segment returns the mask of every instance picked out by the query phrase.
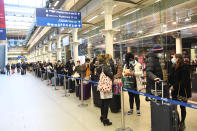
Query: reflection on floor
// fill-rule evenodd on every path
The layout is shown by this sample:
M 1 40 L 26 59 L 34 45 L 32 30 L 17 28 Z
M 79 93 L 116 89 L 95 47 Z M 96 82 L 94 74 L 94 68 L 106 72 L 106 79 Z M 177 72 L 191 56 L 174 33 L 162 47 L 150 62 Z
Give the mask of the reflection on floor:
M 30 74 L 23 76 L 15 74 L 16 75 L 10 76 L 0 75 L 0 80 L 1 84 L 0 89 L 0 126 L 0 131 L 78 131 L 76 130 L 85 131 L 113 131 L 121 126 L 121 113 L 109 113 L 109 117 L 113 124 L 113 125 L 105 128 L 99 119 L 100 115 L 100 109 L 93 106 L 92 99 L 84 101 L 89 104 L 88 107 L 80 108 L 79 106 L 80 102 L 73 93 L 70 97 L 64 97 L 64 90 L 61 89 L 56 92 L 53 87 L 47 86 L 47 82 L 45 80 L 44 82 Z M 150 108 L 149 103 L 144 101 L 144 97 L 141 96 L 141 116 L 137 116 L 135 110 L 133 115 L 126 116 L 126 126 L 131 128 L 135 131 L 150 131 Z M 197 126 L 196 122 L 197 120 L 197 115 L 196 117 L 197 110 L 187 108 L 186 131 L 197 131 Z M 129 111 L 129 107 L 128 96 L 125 91 L 125 109 Z

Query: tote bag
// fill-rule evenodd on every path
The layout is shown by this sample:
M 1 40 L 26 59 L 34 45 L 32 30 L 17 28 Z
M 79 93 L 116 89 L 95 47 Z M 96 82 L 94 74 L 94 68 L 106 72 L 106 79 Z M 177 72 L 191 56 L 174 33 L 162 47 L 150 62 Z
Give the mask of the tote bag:
M 105 75 L 103 71 L 102 72 L 100 76 L 100 78 L 98 84 L 98 89 L 97 87 L 98 91 L 106 93 L 107 92 L 112 92 L 112 81 L 109 77 Z

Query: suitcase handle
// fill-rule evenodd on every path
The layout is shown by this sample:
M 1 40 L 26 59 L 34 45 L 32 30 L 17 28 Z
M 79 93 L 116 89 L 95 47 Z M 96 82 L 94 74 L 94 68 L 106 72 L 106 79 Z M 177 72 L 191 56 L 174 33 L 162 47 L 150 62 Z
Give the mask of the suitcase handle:
M 161 82 L 162 90 L 162 99 L 164 96 L 164 85 L 163 87 L 164 83 L 163 85 L 163 80 L 160 79 L 159 81 L 155 81 L 155 96 L 158 96 L 157 91 L 157 83 Z M 163 105 L 163 100 L 162 103 Z M 156 101 L 157 103 L 157 100 Z

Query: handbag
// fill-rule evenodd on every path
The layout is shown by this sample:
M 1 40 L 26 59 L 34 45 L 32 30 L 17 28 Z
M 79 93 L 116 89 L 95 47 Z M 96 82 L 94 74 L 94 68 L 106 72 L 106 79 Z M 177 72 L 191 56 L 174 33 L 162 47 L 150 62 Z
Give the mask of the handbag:
M 108 92 L 112 92 L 112 81 L 109 77 L 105 75 L 103 71 L 102 71 L 100 75 L 100 76 L 97 89 L 98 91 L 106 93 Z
M 123 88 L 125 88 L 135 90 L 136 90 L 136 78 L 133 76 L 124 76 L 123 78 L 122 76 L 122 80 Z

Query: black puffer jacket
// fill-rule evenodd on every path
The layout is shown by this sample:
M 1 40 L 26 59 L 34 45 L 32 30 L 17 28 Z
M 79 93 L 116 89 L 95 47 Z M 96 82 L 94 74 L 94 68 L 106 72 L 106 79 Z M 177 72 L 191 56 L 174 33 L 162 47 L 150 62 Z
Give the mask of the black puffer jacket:
M 160 64 L 159 59 L 157 56 L 152 53 L 148 53 L 150 54 L 147 54 L 146 59 L 146 67 L 147 83 L 147 88 L 154 88 L 155 84 L 155 83 L 154 79 L 157 78 L 161 78 L 159 79 L 163 80 L 163 74 L 162 69 Z
M 175 99 L 184 98 L 182 99 L 186 98 L 190 98 L 191 96 L 191 84 L 190 69 L 189 65 L 184 64 L 182 65 L 176 69 L 174 68 L 176 67 L 173 67 L 169 76 L 169 82 L 172 86 L 173 85 L 174 90 L 172 92 L 172 97 Z

